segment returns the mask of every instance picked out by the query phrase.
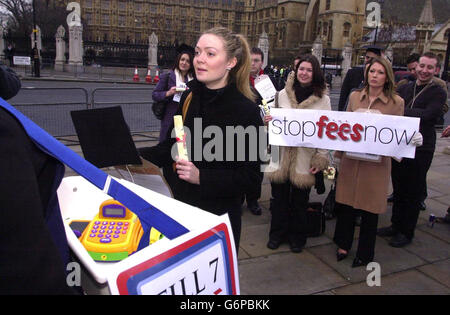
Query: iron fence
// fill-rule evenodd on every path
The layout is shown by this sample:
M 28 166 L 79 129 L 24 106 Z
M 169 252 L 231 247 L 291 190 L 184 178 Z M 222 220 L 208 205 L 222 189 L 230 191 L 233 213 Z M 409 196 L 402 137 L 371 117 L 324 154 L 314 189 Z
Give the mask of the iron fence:
M 86 89 L 80 88 L 45 88 L 23 87 L 19 93 L 27 93 L 27 99 L 33 99 L 33 103 L 17 102 L 11 101 L 11 104 L 54 137 L 58 138 L 76 135 L 71 118 L 70 112 L 76 110 L 89 109 L 89 104 L 88 93 Z M 60 100 L 61 91 L 64 91 L 65 98 Z M 71 101 L 66 101 L 63 99 L 71 99 Z
M 33 102 L 25 102 L 16 97 L 11 99 L 10 103 L 25 115 L 53 136 L 58 139 L 77 143 L 77 139 L 68 139 L 77 135 L 71 117 L 71 111 L 118 106 L 121 106 L 125 120 L 132 134 L 137 135 L 142 133 L 157 132 L 160 130 L 160 122 L 152 113 L 151 108 L 153 101 L 151 96 L 153 89 L 152 87 L 140 88 L 99 88 L 95 89 L 89 94 L 88 90 L 81 88 L 45 88 L 23 87 L 20 92 L 21 99 L 33 100 Z M 154 137 L 142 134 L 142 136 L 153 139 Z M 61 97 L 63 91 L 63 100 Z

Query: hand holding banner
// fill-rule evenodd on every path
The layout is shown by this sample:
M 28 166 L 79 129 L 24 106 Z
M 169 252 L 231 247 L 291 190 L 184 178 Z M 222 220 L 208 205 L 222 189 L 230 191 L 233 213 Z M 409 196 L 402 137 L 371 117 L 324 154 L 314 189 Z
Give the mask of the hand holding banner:
M 290 109 L 272 108 L 271 112 L 272 120 L 269 125 L 269 143 L 273 145 L 306 147 L 374 154 L 399 157 L 414 158 L 416 146 L 410 141 L 419 130 L 420 118 L 415 118 L 371 113 L 297 109 Z

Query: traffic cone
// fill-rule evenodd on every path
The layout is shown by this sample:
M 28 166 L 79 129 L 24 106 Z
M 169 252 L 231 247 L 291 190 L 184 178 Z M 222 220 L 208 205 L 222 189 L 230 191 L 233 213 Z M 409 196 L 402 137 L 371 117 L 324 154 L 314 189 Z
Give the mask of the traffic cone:
M 146 78 L 146 83 L 150 83 L 152 82 L 151 71 L 150 67 L 149 66 Z
M 138 72 L 138 69 L 136 65 L 133 78 L 134 83 L 135 82 L 139 82 L 140 80 Z
M 153 83 L 155 83 L 155 84 L 159 82 L 159 70 L 156 70 L 156 73 L 153 79 Z

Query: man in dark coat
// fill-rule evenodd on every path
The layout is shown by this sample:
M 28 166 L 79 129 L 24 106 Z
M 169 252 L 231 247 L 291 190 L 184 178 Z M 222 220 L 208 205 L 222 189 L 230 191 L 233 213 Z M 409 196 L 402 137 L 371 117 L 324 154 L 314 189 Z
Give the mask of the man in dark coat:
M 345 111 L 348 98 L 353 89 L 359 88 L 364 80 L 364 72 L 365 66 L 360 66 L 349 69 L 342 84 L 339 101 L 338 108 L 339 111 Z M 382 55 L 382 49 L 376 46 L 369 46 L 366 51 L 365 58 L 365 65 L 369 63 L 373 57 Z
M 413 238 L 420 211 L 420 205 L 426 185 L 427 173 L 431 165 L 435 149 L 436 139 L 435 123 L 442 112 L 442 106 L 446 100 L 446 93 L 444 89 L 433 81 L 434 71 L 439 59 L 432 53 L 425 53 L 420 59 L 416 70 L 417 80 L 403 85 L 396 91 L 405 100 L 405 111 L 404 116 L 420 118 L 420 132 L 423 137 L 423 145 L 417 148 L 414 159 L 404 158 L 399 162 L 392 160 L 392 179 L 394 191 L 394 202 L 392 210 L 391 226 L 379 229 L 378 236 L 393 236 L 389 244 L 393 247 L 402 247 L 410 243 Z
M 66 281 L 65 269 L 69 259 L 69 251 L 63 226 L 56 191 L 64 174 L 64 165 L 44 152 L 33 142 L 17 119 L 4 108 L 0 106 L 0 212 L 1 216 L 0 225 L 0 294 L 73 294 L 72 289 L 67 286 Z M 21 86 L 20 81 L 14 72 L 4 66 L 0 66 L 0 97 L 7 99 L 17 94 Z

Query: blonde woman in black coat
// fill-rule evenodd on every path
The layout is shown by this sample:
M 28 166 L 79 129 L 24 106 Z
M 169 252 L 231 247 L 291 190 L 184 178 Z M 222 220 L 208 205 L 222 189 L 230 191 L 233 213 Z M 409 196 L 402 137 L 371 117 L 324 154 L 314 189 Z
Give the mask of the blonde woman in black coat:
M 175 142 L 173 137 L 154 147 L 141 149 L 141 155 L 159 166 L 170 165 L 176 160 L 176 171 L 178 176 L 174 189 L 174 198 L 218 215 L 228 213 L 231 223 L 237 250 L 239 245 L 241 225 L 241 199 L 244 192 L 252 188 L 255 182 L 261 181 L 260 163 L 257 147 L 251 148 L 251 144 L 258 142 L 259 127 L 263 125 L 258 108 L 254 102 L 254 96 L 250 89 L 248 80 L 250 71 L 250 52 L 247 41 L 242 35 L 234 34 L 226 28 L 213 28 L 203 33 L 199 39 L 195 48 L 194 66 L 197 78 L 188 83 L 189 89 L 181 98 L 179 114 L 189 92 L 192 93 L 192 98 L 184 120 L 184 126 L 190 130 L 192 137 L 187 140 L 187 147 L 190 154 L 189 162 L 179 159 L 171 155 L 171 149 Z M 244 142 L 235 141 L 239 135 L 228 135 L 226 129 L 236 130 L 241 127 L 248 130 L 254 130 L 253 138 L 247 137 Z M 206 130 L 215 130 L 210 136 L 196 137 L 195 134 L 204 135 Z M 218 144 L 211 150 L 211 141 Z

